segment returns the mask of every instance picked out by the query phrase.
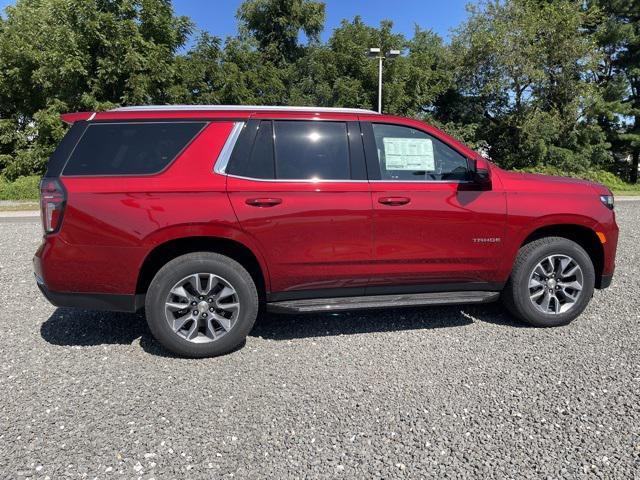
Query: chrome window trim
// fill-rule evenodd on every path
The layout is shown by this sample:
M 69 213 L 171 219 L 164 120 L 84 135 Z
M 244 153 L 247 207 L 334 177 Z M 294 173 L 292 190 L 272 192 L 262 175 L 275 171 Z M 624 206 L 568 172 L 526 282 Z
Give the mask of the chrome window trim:
M 466 180 L 465 181 L 459 180 L 432 180 L 422 181 L 418 180 L 414 181 L 375 180 L 351 180 L 311 179 L 265 179 L 228 174 L 224 174 L 229 177 L 260 182 L 289 183 L 293 182 L 302 183 L 391 183 L 389 182 L 398 183 L 419 183 L 426 184 L 424 183 L 455 184 L 467 184 L 474 182 Z
M 245 125 L 245 122 L 234 122 L 234 125 L 214 165 L 213 172 L 220 174 L 226 174 L 226 169 L 232 153 L 241 132 Z
M 444 183 L 461 184 L 474 183 L 470 180 L 396 180 L 390 179 L 388 180 L 370 180 L 371 183 L 419 183 L 423 184 L 428 183 Z
M 242 176 L 230 174 L 226 174 L 227 177 L 237 178 L 240 179 L 261 182 L 290 183 L 294 182 L 301 183 L 308 183 L 312 184 L 321 183 L 369 183 L 369 180 L 349 180 L 313 179 L 264 179 L 249 177 Z

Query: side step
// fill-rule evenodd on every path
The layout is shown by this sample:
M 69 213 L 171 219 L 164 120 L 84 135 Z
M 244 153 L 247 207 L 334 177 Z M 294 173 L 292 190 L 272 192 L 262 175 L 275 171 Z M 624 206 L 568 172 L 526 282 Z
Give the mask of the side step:
M 411 294 L 376 295 L 366 296 L 292 300 L 267 303 L 267 311 L 279 313 L 299 313 L 329 311 L 338 311 L 392 307 L 399 307 L 477 303 L 487 303 L 497 300 L 500 294 L 499 292 L 478 291 L 460 291 L 458 292 L 439 292 Z

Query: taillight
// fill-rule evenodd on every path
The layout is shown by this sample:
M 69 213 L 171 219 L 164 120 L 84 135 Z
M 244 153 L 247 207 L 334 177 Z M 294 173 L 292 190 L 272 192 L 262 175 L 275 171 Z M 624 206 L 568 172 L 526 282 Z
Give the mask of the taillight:
M 66 202 L 66 191 L 59 180 L 51 178 L 43 178 L 40 185 L 40 198 L 42 222 L 45 233 L 52 233 L 58 230 L 61 224 Z

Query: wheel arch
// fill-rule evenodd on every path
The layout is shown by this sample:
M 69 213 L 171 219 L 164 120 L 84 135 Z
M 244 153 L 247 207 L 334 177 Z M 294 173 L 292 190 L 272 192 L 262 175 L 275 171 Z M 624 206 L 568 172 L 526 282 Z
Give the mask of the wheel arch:
M 191 236 L 172 239 L 157 245 L 147 254 L 140 267 L 136 285 L 136 294 L 145 294 L 153 278 L 162 266 L 171 260 L 185 254 L 203 251 L 217 253 L 231 258 L 241 264 L 253 278 L 261 301 L 265 298 L 268 285 L 268 273 L 252 250 L 241 242 L 222 237 L 206 236 Z
M 519 249 L 525 245 L 541 238 L 553 236 L 561 237 L 573 241 L 579 245 L 587 252 L 593 263 L 596 276 L 596 288 L 600 288 L 601 284 L 604 266 L 604 249 L 595 231 L 584 225 L 566 223 L 541 226 L 529 233 L 525 239 L 521 243 Z

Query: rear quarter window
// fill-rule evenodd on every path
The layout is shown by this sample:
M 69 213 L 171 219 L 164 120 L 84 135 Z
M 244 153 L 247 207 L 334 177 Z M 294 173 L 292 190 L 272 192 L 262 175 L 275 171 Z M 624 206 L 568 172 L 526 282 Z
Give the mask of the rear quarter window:
M 207 122 L 120 122 L 118 123 L 98 123 L 89 125 L 70 157 L 64 169 L 63 175 L 145 175 L 157 173 L 166 168 L 203 128 Z

